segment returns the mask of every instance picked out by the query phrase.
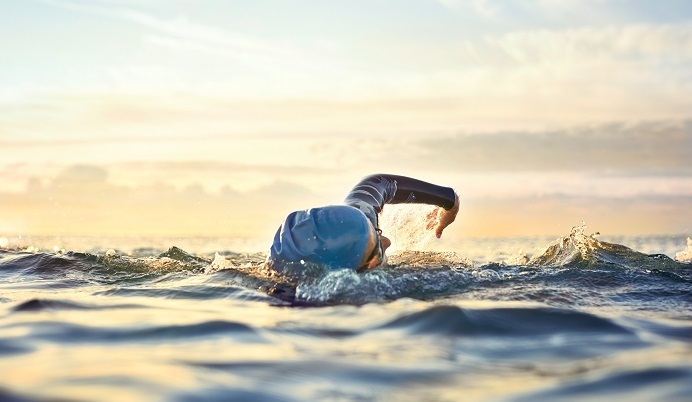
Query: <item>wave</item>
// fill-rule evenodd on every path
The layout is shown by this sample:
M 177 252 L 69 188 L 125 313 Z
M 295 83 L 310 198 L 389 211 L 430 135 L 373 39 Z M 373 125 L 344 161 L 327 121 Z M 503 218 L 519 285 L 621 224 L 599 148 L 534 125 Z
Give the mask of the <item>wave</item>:
M 32 331 L 29 336 L 33 339 L 46 340 L 63 343 L 79 343 L 92 342 L 99 343 L 106 342 L 110 344 L 121 342 L 145 342 L 151 340 L 159 342 L 165 340 L 188 339 L 196 337 L 232 336 L 235 341 L 259 343 L 266 342 L 258 332 L 250 326 L 242 323 L 231 321 L 221 321 L 217 320 L 181 325 L 159 325 L 135 327 L 120 327 L 112 328 L 81 325 L 57 321 L 43 321 L 32 323 Z M 17 327 L 25 324 L 18 322 Z M 11 324 L 4 328 L 12 328 Z
M 44 299 L 34 298 L 16 305 L 12 309 L 13 312 L 33 312 L 42 311 L 65 310 L 96 310 L 116 308 L 138 308 L 143 306 L 132 304 L 126 304 L 102 306 L 92 305 L 70 301 Z
M 361 274 L 345 271 L 327 272 L 316 278 L 305 278 L 298 284 L 295 295 L 297 300 L 315 303 L 366 303 L 408 297 L 425 300 L 455 295 L 497 300 L 521 300 L 540 301 L 559 306 L 594 303 L 598 305 L 605 304 L 604 296 L 623 303 L 649 302 L 650 304 L 692 306 L 692 298 L 686 290 L 692 282 L 692 266 L 672 259 L 662 254 L 646 255 L 622 245 L 598 241 L 595 235 L 585 235 L 585 225 L 572 228 L 571 234 L 553 242 L 541 253 L 534 256 L 524 264 L 493 263 L 477 266 L 455 253 L 405 252 L 392 255 L 389 266 Z
M 380 329 L 404 329 L 411 335 L 431 334 L 440 335 L 473 336 L 531 336 L 566 333 L 579 334 L 590 333 L 626 335 L 634 335 L 632 332 L 606 319 L 593 315 L 575 311 L 541 307 L 533 308 L 500 308 L 480 310 L 463 309 L 455 306 L 440 305 L 418 312 L 402 316 L 381 326 Z
M 493 263 L 477 265 L 460 254 L 448 252 L 403 251 L 391 255 L 387 265 L 361 274 L 348 270 L 328 271 L 319 268 L 303 269 L 295 275 L 280 275 L 264 266 L 265 254 L 216 253 L 213 259 L 194 255 L 174 246 L 157 256 L 133 257 L 109 250 L 102 255 L 59 250 L 55 253 L 0 250 L 0 278 L 17 286 L 24 282 L 35 288 L 72 287 L 95 285 L 111 285 L 108 290 L 99 290 L 96 294 L 146 297 L 204 299 L 228 298 L 286 302 L 303 305 L 356 304 L 388 301 L 406 297 L 424 300 L 438 299 L 453 295 L 463 297 L 499 300 L 539 301 L 556 306 L 585 303 L 605 304 L 613 301 L 626 304 L 649 303 L 673 309 L 675 304 L 692 312 L 692 297 L 687 290 L 692 282 L 692 264 L 674 260 L 662 254 L 647 255 L 618 244 L 599 241 L 595 235 L 585 235 L 585 225 L 574 227 L 570 234 L 553 242 L 543 251 L 531 257 L 519 258 L 513 263 Z M 204 278 L 191 286 L 183 281 L 192 277 Z
M 612 264 L 624 268 L 639 269 L 643 267 L 649 267 L 655 269 L 677 269 L 683 267 L 680 263 L 663 254 L 655 254 L 649 255 L 641 253 L 622 245 L 600 241 L 596 239 L 597 233 L 590 235 L 585 234 L 586 227 L 583 223 L 581 226 L 573 227 L 570 234 L 558 240 L 552 244 L 541 254 L 530 259 L 528 264 L 544 267 L 566 266 L 587 268 L 591 266 L 602 264 Z
M 619 400 L 655 400 L 678 401 L 688 400 L 692 392 L 692 370 L 688 367 L 655 366 L 646 368 L 625 370 L 616 372 L 598 373 L 590 378 L 575 381 L 557 386 L 553 389 L 538 392 L 512 399 L 518 402 L 569 400 L 591 400 L 600 399 L 605 395 L 616 395 Z

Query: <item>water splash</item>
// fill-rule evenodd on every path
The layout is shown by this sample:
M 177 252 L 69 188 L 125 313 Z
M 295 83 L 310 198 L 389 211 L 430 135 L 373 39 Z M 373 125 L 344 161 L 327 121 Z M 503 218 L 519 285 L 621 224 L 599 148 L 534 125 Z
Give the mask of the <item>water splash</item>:
M 389 266 L 396 268 L 404 266 L 421 268 L 430 267 L 442 267 L 454 269 L 459 269 L 472 268 L 474 265 L 470 259 L 462 256 L 455 252 L 442 252 L 420 251 L 401 251 L 392 255 L 389 260 Z
M 428 249 L 431 242 L 436 239 L 434 231 L 426 229 L 428 215 L 434 212 L 437 207 L 428 205 L 418 204 L 396 204 L 392 205 L 387 205 L 383 210 L 380 216 L 380 227 L 383 231 L 383 234 L 392 240 L 392 245 L 387 252 L 392 252 L 405 250 L 420 251 L 424 251 Z
M 379 301 L 395 296 L 396 291 L 392 284 L 392 279 L 390 275 L 382 271 L 373 271 L 362 275 L 347 269 L 329 272 L 318 280 L 299 284 L 296 290 L 296 299 L 313 303 L 363 303 Z
M 590 260 L 595 250 L 602 248 L 599 241 L 595 238 L 595 234 L 589 236 L 585 234 L 586 225 L 583 221 L 580 225 L 572 227 L 570 234 L 557 240 L 549 246 L 545 251 L 534 256 L 528 263 L 529 265 L 550 266 L 561 266 L 574 262 Z
M 680 252 L 676 253 L 675 258 L 677 261 L 684 262 L 692 263 L 692 238 L 688 237 L 687 240 L 687 245 L 686 249 Z

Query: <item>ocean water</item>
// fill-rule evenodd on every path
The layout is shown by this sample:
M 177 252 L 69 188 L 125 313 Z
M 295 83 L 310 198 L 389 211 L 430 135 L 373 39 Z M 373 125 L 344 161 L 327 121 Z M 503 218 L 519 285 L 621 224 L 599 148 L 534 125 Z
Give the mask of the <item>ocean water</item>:
M 494 401 L 691 401 L 692 393 L 692 243 L 684 236 L 605 237 L 588 235 L 583 225 L 558 238 L 468 239 L 427 247 L 411 246 L 400 237 L 387 265 L 360 275 L 349 271 L 324 272 L 314 267 L 293 278 L 279 277 L 264 269 L 261 243 L 242 239 L 202 238 L 67 238 L 0 236 L 0 401 L 214 401 L 218 400 L 277 401 L 333 400 L 342 401 L 436 401 L 469 400 Z

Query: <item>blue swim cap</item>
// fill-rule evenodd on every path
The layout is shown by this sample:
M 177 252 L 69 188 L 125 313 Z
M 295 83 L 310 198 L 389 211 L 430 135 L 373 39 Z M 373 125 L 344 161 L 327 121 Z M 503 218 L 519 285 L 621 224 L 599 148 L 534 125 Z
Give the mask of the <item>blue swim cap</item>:
M 298 211 L 289 214 L 284 223 L 277 231 L 267 259 L 274 262 L 273 266 L 280 269 L 282 263 L 311 263 L 318 264 L 331 268 L 348 268 L 357 269 L 364 255 L 370 232 L 370 223 L 362 211 L 350 206 L 341 205 L 337 206 L 329 206 Z

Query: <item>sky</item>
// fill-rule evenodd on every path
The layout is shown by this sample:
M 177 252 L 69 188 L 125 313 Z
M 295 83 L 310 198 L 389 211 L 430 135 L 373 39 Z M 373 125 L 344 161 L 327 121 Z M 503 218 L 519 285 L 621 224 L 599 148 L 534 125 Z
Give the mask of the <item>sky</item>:
M 362 176 L 377 172 L 408 175 L 457 189 L 462 201 L 459 217 L 449 232 L 452 237 L 563 235 L 584 220 L 592 230 L 612 234 L 692 234 L 692 39 L 692 2 L 681 0 L 465 0 L 252 0 L 3 0 L 0 11 L 0 234 L 103 235 L 249 236 L 270 238 L 288 211 L 339 202 Z

